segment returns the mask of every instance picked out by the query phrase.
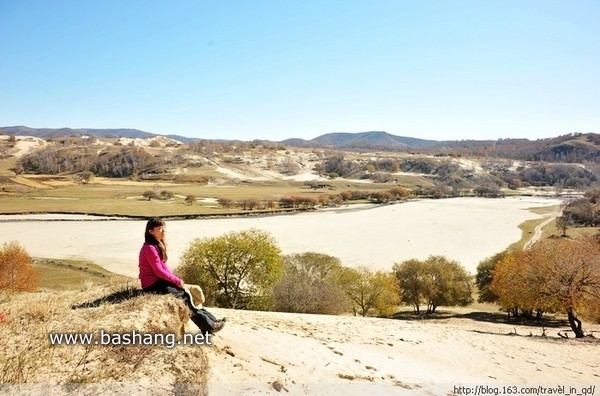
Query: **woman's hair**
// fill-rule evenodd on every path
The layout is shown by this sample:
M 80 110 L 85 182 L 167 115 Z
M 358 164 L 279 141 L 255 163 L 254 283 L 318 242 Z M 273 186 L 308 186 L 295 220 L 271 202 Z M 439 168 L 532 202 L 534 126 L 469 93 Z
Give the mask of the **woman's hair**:
M 158 217 L 154 217 L 149 219 L 146 225 L 145 232 L 145 242 L 152 245 L 156 246 L 160 254 L 163 261 L 167 261 L 168 258 L 167 253 L 166 241 L 158 241 L 149 231 L 157 227 L 165 227 L 165 221 Z

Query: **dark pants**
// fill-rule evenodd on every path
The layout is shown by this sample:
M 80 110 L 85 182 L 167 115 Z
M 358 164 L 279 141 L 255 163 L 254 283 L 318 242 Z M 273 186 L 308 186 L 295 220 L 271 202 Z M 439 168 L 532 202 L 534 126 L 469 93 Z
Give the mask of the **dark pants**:
M 197 310 L 191 303 L 189 295 L 181 288 L 163 279 L 159 279 L 149 287 L 142 289 L 146 292 L 149 292 L 161 294 L 171 294 L 184 300 L 192 313 L 191 319 L 199 328 L 203 332 L 211 332 L 214 328 L 217 318 L 212 314 L 203 308 Z

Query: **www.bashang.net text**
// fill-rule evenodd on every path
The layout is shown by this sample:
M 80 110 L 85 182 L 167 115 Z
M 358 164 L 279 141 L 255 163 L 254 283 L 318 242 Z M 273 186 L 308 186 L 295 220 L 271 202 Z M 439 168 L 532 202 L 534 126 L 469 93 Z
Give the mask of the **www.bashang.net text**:
M 101 330 L 97 332 L 87 333 L 49 333 L 49 340 L 51 345 L 92 345 L 117 346 L 140 345 L 152 346 L 153 345 L 162 345 L 170 349 L 177 345 L 212 345 L 212 334 L 207 332 L 203 333 L 185 333 L 181 339 L 177 339 L 176 335 L 171 333 L 144 333 L 133 330 L 129 332 L 112 333 Z

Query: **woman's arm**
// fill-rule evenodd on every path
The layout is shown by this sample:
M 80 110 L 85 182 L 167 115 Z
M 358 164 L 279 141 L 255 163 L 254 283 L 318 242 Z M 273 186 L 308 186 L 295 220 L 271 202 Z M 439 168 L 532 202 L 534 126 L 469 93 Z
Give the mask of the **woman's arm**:
M 183 281 L 172 273 L 168 268 L 161 258 L 158 250 L 155 246 L 147 244 L 143 246 L 142 250 L 142 254 L 145 260 L 154 273 L 156 277 L 166 280 L 180 287 L 183 287 Z

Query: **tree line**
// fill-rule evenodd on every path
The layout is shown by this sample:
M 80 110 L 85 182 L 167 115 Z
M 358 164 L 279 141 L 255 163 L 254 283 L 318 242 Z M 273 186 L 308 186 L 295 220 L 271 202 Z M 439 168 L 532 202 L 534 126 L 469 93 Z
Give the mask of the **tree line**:
M 401 304 L 411 306 L 416 315 L 434 314 L 439 306 L 465 306 L 472 303 L 474 290 L 478 290 L 478 301 L 496 303 L 512 317 L 520 316 L 539 319 L 546 313 L 560 313 L 565 315 L 576 338 L 585 337 L 582 319 L 600 322 L 600 240 L 597 235 L 577 238 L 549 238 L 538 242 L 526 250 L 514 252 L 502 252 L 482 261 L 478 266 L 475 279 L 457 262 L 441 256 L 430 256 L 423 260 L 411 259 L 393 264 L 392 271 L 375 271 L 365 267 L 345 267 L 337 258 L 325 254 L 312 252 L 284 255 L 270 234 L 255 228 L 192 241 L 182 255 L 180 265 L 174 270 L 185 282 L 202 285 L 209 304 L 227 308 L 282 311 L 287 312 L 331 314 L 351 313 L 363 316 L 388 316 L 397 312 Z M 0 290 L 12 292 L 37 290 L 39 276 L 31 265 L 31 257 L 16 241 L 5 243 L 0 249 Z
M 479 172 L 473 168 L 460 166 L 457 162 L 452 160 L 453 156 L 447 155 L 432 157 L 384 158 L 374 160 L 358 159 L 348 159 L 344 153 L 333 153 L 324 157 L 323 161 L 313 167 L 318 174 L 332 178 L 341 177 L 347 178 L 368 179 L 377 182 L 386 182 L 398 180 L 394 174 L 401 171 L 419 174 L 432 180 L 435 185 L 448 189 L 450 195 L 458 195 L 461 191 L 470 190 L 477 188 L 489 191 L 497 191 L 501 188 L 506 187 L 512 189 L 529 186 L 538 187 L 550 186 L 560 188 L 586 189 L 599 184 L 600 166 L 594 163 L 586 163 L 586 165 L 566 163 L 552 163 L 539 161 L 515 167 L 511 161 L 501 160 L 491 160 L 483 161 L 482 169 L 486 172 Z
M 439 306 L 465 306 L 473 303 L 473 290 L 478 290 L 480 302 L 498 303 L 509 315 L 540 319 L 545 313 L 560 313 L 565 315 L 576 338 L 583 337 L 582 318 L 600 322 L 600 240 L 595 236 L 574 239 L 564 238 L 549 238 L 536 243 L 525 251 L 500 253 L 480 263 L 474 279 L 459 263 L 442 256 L 431 256 L 423 260 L 411 259 L 395 263 L 391 271 L 374 271 L 365 267 L 347 268 L 335 257 L 313 252 L 283 256 L 270 235 L 259 230 L 251 230 L 234 232 L 218 237 L 198 239 L 191 243 L 176 271 L 185 280 L 202 285 L 208 292 L 210 303 L 229 308 L 275 310 L 289 312 L 336 314 L 348 312 L 363 316 L 374 315 L 385 316 L 395 313 L 401 304 L 412 306 L 415 315 L 433 314 Z
M 98 152 L 97 148 L 80 146 L 72 147 L 50 146 L 25 155 L 20 158 L 15 168 L 16 173 L 53 174 L 90 172 L 94 175 L 104 177 L 128 177 L 154 171 L 160 172 L 165 165 L 163 158 L 151 155 L 142 148 L 138 147 L 118 147 Z
M 364 267 L 353 268 L 342 265 L 339 259 L 322 253 L 308 252 L 299 254 L 283 255 L 270 234 L 256 229 L 227 233 L 221 236 L 194 240 L 184 253 L 176 272 L 187 282 L 199 284 L 204 288 L 208 303 L 228 308 L 273 310 L 287 312 L 334 314 L 349 312 L 362 316 L 375 315 L 386 316 L 398 311 L 401 302 L 413 306 L 416 314 L 426 313 L 432 314 L 439 305 L 469 305 L 472 301 L 472 279 L 465 269 L 458 263 L 439 256 L 433 256 L 423 261 L 413 260 L 397 263 L 391 271 L 374 271 Z

